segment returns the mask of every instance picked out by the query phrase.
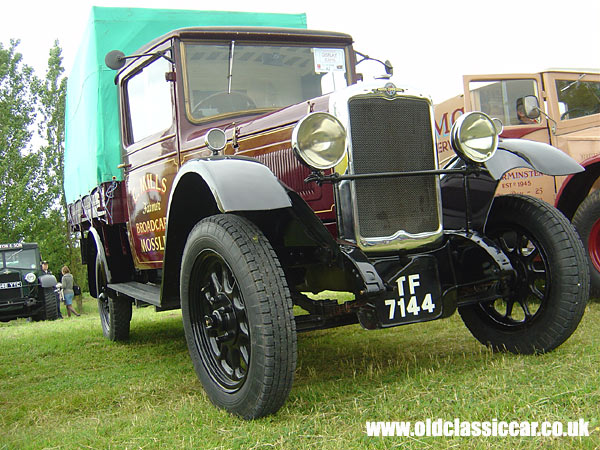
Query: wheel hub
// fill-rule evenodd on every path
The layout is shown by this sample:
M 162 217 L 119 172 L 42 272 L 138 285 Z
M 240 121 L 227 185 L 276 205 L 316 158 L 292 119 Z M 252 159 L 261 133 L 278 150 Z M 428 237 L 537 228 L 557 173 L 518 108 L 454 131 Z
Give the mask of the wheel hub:
M 521 258 L 517 257 L 512 257 L 514 258 L 509 258 L 513 267 L 516 272 L 516 276 L 514 288 L 513 293 L 519 298 L 528 295 L 529 291 L 529 283 L 530 285 L 529 276 L 529 269 L 526 264 Z
M 224 333 L 233 338 L 236 336 L 236 329 L 238 325 L 238 321 L 231 301 L 227 295 L 223 292 L 219 292 L 215 296 L 211 298 L 210 303 L 214 306 L 218 305 L 220 306 L 204 316 L 204 323 L 207 330 L 219 333 Z
M 545 260 L 536 241 L 527 233 L 520 230 L 506 229 L 498 231 L 498 242 L 506 255 L 515 271 L 515 279 L 510 283 L 509 294 L 482 307 L 490 318 L 500 325 L 507 327 L 523 326 L 528 324 L 535 319 L 537 312 L 544 306 L 547 289 L 547 268 Z

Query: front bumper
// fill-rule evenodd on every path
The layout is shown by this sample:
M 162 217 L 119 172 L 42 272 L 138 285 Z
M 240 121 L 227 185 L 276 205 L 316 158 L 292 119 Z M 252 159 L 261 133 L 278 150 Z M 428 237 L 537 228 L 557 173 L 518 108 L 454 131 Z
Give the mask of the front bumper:
M 18 298 L 7 301 L 3 301 L 0 305 L 0 320 L 5 321 L 25 317 L 30 317 L 38 313 L 43 304 L 43 303 L 34 298 Z

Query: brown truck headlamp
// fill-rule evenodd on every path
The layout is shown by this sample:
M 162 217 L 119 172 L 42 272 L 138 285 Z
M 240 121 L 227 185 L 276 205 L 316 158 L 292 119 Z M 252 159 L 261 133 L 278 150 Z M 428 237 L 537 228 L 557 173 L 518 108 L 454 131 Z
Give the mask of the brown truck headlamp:
M 338 119 L 329 113 L 321 112 L 315 112 L 306 116 L 298 122 L 293 131 L 292 136 L 292 145 L 294 150 L 301 160 L 313 169 L 323 170 L 331 168 L 337 165 L 344 157 L 346 149 L 346 132 L 344 127 Z
M 453 125 L 451 131 L 451 144 L 456 153 L 467 162 L 482 163 L 490 159 L 495 153 L 498 143 L 498 132 L 494 123 L 490 117 L 481 112 L 470 112 L 459 117 Z

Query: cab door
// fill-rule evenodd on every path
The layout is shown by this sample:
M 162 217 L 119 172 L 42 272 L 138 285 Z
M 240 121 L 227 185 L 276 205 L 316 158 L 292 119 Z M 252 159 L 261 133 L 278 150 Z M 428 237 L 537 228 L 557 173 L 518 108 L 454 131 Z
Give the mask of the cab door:
M 536 119 L 530 119 L 524 116 L 520 110 L 520 104 L 525 96 L 533 95 L 537 97 L 540 108 L 547 113 L 542 82 L 540 74 L 513 74 L 509 75 L 490 75 L 464 76 L 465 107 L 466 111 L 480 110 L 484 112 L 493 118 L 499 118 L 505 126 L 501 138 L 521 138 L 550 144 L 550 134 L 546 117 L 542 114 Z M 553 204 L 556 196 L 555 177 L 544 175 L 532 169 L 516 169 L 505 174 L 498 187 L 498 194 L 520 193 L 537 197 Z
M 137 64 L 122 81 L 122 91 L 121 106 L 124 116 L 122 131 L 124 146 L 123 164 L 127 191 L 127 205 L 129 213 L 129 238 L 135 265 L 138 269 L 161 268 L 164 254 L 167 205 L 173 180 L 179 167 L 179 160 L 175 110 L 176 100 L 174 68 L 170 54 L 169 45 L 167 43 L 151 51 L 155 55 L 139 59 Z M 166 58 L 156 53 L 162 50 L 167 51 Z

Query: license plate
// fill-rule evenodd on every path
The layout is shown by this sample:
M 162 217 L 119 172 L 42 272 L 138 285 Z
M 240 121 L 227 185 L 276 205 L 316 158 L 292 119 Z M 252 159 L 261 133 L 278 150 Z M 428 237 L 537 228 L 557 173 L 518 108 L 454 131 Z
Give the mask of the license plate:
M 440 284 L 436 258 L 429 256 L 423 256 L 416 258 L 398 274 L 392 278 L 393 292 L 386 297 L 379 299 L 376 303 L 377 311 L 380 322 L 383 327 L 438 319 L 442 314 L 442 305 Z
M 0 289 L 7 289 L 18 288 L 22 287 L 22 282 L 20 281 L 16 281 L 14 282 L 10 282 L 0 283 Z

